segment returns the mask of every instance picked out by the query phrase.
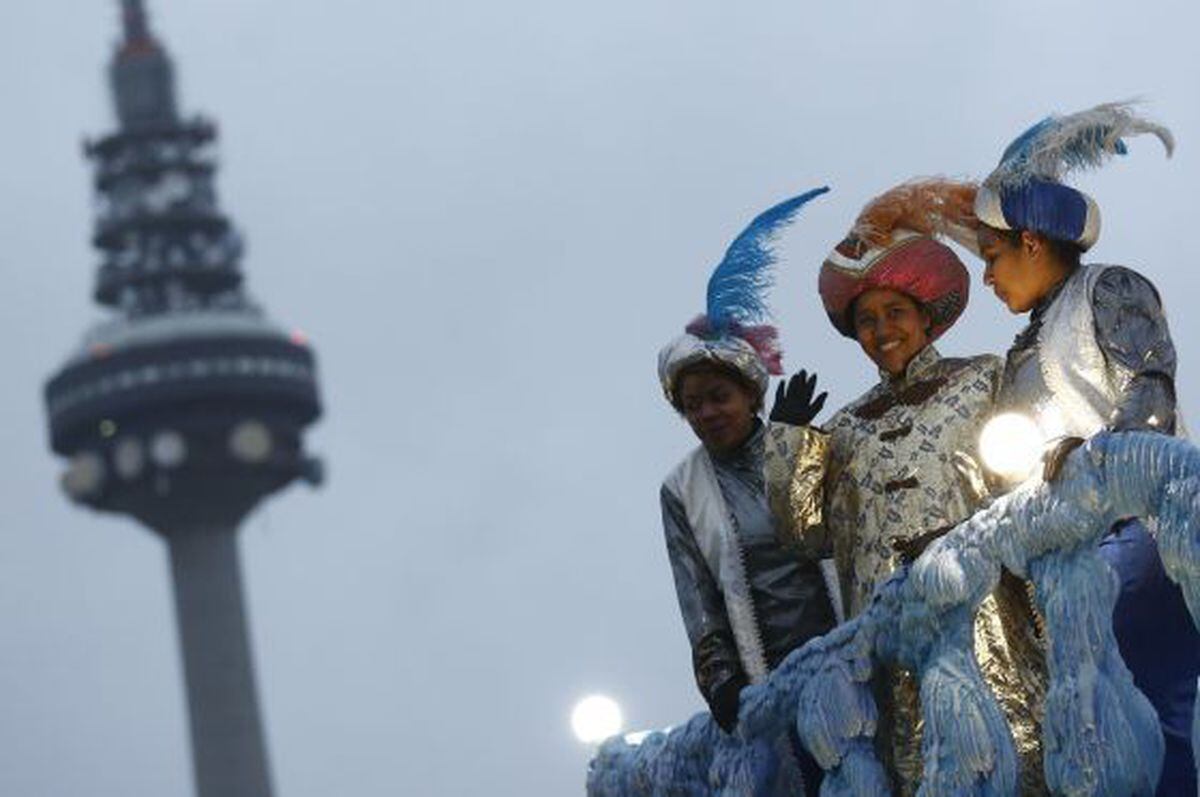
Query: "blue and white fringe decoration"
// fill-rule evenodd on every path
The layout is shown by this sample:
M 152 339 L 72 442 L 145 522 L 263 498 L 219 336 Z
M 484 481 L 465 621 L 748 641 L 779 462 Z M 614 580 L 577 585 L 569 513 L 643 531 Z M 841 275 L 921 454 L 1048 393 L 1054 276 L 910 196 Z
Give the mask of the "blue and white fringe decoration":
M 1194 622 L 1200 621 L 1200 451 L 1185 441 L 1154 433 L 1099 434 L 1070 455 L 1060 479 L 1051 485 L 1030 482 L 968 519 L 879 587 L 872 605 L 861 615 L 791 654 L 766 682 L 744 690 L 737 736 L 725 735 L 704 713 L 666 734 L 652 734 L 637 746 L 617 738 L 604 743 L 590 766 L 588 797 L 768 797 L 772 762 L 769 745 L 793 722 L 805 745 L 826 772 L 822 797 L 880 797 L 890 790 L 873 745 L 878 715 L 869 682 L 877 664 L 898 663 L 919 675 L 925 721 L 923 797 L 1010 796 L 1017 794 L 1017 761 L 1007 727 L 972 655 L 972 617 L 981 600 L 995 588 L 1002 566 L 1033 581 L 1047 631 L 1050 681 L 1043 724 L 1046 779 L 1052 793 L 1112 797 L 1153 793 L 1162 764 L 1163 740 L 1153 708 L 1136 687 L 1118 652 L 1110 623 L 1118 588 L 1096 548 L 1116 520 L 1143 517 L 1155 532 L 1167 575 L 1181 587 Z M 1200 750 L 1200 712 L 1194 721 L 1193 745 Z

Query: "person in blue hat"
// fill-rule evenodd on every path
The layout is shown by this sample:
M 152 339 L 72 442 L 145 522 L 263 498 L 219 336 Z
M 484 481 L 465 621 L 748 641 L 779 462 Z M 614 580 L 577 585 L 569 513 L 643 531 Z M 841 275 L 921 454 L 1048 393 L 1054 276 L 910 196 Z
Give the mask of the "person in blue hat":
M 1061 181 L 1070 170 L 1100 165 L 1111 156 L 1126 153 L 1125 138 L 1148 133 L 1158 137 L 1170 156 L 1174 143 L 1169 129 L 1138 116 L 1128 104 L 1115 103 L 1041 121 L 1014 140 L 976 195 L 977 243 L 986 266 L 983 280 L 1012 313 L 1029 315 L 1029 324 L 1018 334 L 1006 357 L 999 407 L 1032 415 L 1047 440 L 1061 440 L 1047 462 L 1047 477 L 1053 479 L 1068 448 L 1098 432 L 1132 430 L 1182 434 L 1175 387 L 1176 353 L 1159 292 L 1146 277 L 1124 266 L 1083 264 L 1082 257 L 1098 239 L 1102 222 L 1096 201 Z M 1193 795 L 1198 792 L 1190 738 L 1197 679 L 1200 674 L 1200 639 L 1179 588 L 1166 577 L 1154 539 L 1139 519 L 1117 523 L 1099 550 L 1121 581 L 1114 616 L 1114 635 L 1136 684 L 1157 710 L 1165 740 L 1165 760 L 1157 795 Z

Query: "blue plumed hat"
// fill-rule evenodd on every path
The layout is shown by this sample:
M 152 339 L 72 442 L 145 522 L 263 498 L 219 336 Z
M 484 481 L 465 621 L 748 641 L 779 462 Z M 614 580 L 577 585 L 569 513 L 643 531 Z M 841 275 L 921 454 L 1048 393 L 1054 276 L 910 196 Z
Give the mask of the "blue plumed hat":
M 1018 136 L 1006 149 L 998 166 L 984 182 L 976 196 L 974 213 L 983 224 L 998 230 L 1030 230 L 1056 240 L 1073 242 L 1086 252 L 1098 239 L 1101 225 L 1099 206 L 1090 196 L 1062 183 L 1063 177 L 1071 171 L 1097 167 L 1113 156 L 1126 154 L 1125 137 L 1149 133 L 1161 139 L 1169 158 L 1174 148 L 1174 139 L 1168 128 L 1135 115 L 1130 103 L 1109 103 L 1070 115 L 1047 117 Z
M 760 394 L 765 393 L 771 375 L 782 375 L 782 353 L 779 346 L 777 329 L 771 323 L 765 295 L 772 284 L 775 256 L 772 246 L 773 239 L 809 201 L 829 191 L 829 187 L 820 187 L 780 203 L 757 216 L 735 239 L 710 277 L 706 294 L 706 312 L 687 325 L 685 333 L 668 343 L 658 354 L 658 371 L 664 394 L 675 405 L 678 376 L 687 368 L 703 361 L 732 367 L 758 388 Z

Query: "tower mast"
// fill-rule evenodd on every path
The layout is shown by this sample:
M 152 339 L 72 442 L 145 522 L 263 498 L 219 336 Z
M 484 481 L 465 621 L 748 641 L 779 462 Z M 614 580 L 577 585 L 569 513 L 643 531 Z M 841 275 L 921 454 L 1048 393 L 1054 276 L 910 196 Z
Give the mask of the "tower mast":
M 301 335 L 287 334 L 269 320 L 243 289 L 241 237 L 219 207 L 214 185 L 216 128 L 203 118 L 182 119 L 177 111 L 172 60 L 150 30 L 142 0 L 121 0 L 123 33 L 108 69 L 118 129 L 84 147 L 95 169 L 96 214 L 92 241 L 100 256 L 93 296 L 112 316 L 86 333 L 82 344 L 45 386 L 52 450 L 70 460 L 61 482 L 71 499 L 92 509 L 131 516 L 163 538 L 168 548 L 188 704 L 197 797 L 268 797 L 272 792 L 243 597 L 236 534 L 240 522 L 263 498 L 300 478 L 319 482 L 321 465 L 303 451 L 303 432 L 320 414 L 314 355 Z

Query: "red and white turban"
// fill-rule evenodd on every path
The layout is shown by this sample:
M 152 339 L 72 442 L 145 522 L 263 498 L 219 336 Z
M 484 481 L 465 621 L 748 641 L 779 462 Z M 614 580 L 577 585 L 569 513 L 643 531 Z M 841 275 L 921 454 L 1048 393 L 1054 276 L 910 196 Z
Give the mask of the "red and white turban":
M 937 179 L 926 179 L 905 183 L 875 198 L 865 207 L 849 234 L 828 256 L 820 269 L 819 290 L 826 311 L 834 327 L 846 337 L 856 337 L 851 312 L 855 300 L 870 289 L 883 288 L 898 291 L 916 300 L 931 316 L 930 340 L 936 339 L 956 321 L 968 303 L 970 274 L 954 251 L 935 236 L 946 236 L 974 249 L 976 221 L 972 211 L 976 184 Z

